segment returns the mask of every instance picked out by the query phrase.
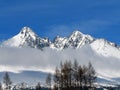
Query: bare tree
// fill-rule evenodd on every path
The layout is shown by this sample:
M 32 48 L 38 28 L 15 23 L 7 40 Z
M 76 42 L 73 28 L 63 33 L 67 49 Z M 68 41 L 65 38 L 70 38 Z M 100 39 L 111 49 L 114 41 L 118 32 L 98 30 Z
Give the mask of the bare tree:
M 60 89 L 62 90 L 62 89 L 64 85 L 64 81 L 63 76 L 62 72 L 63 73 L 64 66 L 62 62 L 60 64 Z
M 83 78 L 83 69 L 80 65 L 78 68 L 78 74 L 79 86 L 80 90 L 82 90 Z
M 95 71 L 91 63 L 88 64 L 88 66 L 82 65 L 84 66 L 79 65 L 77 61 L 74 61 L 73 65 L 71 62 L 72 61 L 66 61 L 65 63 L 61 63 L 61 65 L 60 69 L 56 68 L 54 76 L 54 84 L 55 82 L 54 86 L 54 90 L 91 90 L 93 86 L 96 79 L 96 76 Z
M 79 86 L 78 83 L 78 64 L 77 60 L 74 60 L 73 66 L 72 69 L 72 79 L 73 83 L 72 83 L 74 88 L 78 87 Z
M 56 69 L 54 75 L 54 81 L 55 85 L 54 86 L 55 90 L 59 90 L 58 89 L 60 86 L 60 71 L 56 66 Z
M 88 72 L 87 73 L 88 77 L 88 81 L 90 88 L 93 87 L 94 83 L 96 79 L 96 73 L 91 63 L 92 62 L 89 62 L 88 67 Z
M 0 90 L 3 90 L 2 85 L 0 82 Z
M 84 88 L 88 87 L 87 86 L 88 81 L 88 77 L 87 73 L 88 69 L 84 64 L 83 66 L 83 80 Z
M 66 61 L 63 65 L 63 66 L 61 70 L 61 75 L 63 79 L 61 80 L 63 80 L 63 84 L 62 88 L 65 88 L 66 90 L 70 90 L 69 89 L 72 85 L 72 66 L 71 61 Z

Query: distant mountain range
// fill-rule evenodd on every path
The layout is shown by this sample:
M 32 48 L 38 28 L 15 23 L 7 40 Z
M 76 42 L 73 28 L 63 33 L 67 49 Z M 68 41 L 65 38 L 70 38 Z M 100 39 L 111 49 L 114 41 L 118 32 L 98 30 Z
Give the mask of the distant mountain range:
M 31 28 L 27 27 L 23 27 L 21 31 L 18 34 L 11 38 L 7 40 L 2 43 L 2 46 L 13 47 L 17 47 L 21 48 L 24 47 L 28 47 L 42 49 L 46 47 L 47 47 L 58 50 L 63 50 L 67 48 L 71 48 L 76 49 L 81 48 L 86 45 L 88 45 L 96 52 L 105 56 L 113 56 L 119 58 L 120 58 L 120 46 L 119 46 L 116 44 L 108 41 L 104 39 L 98 39 L 91 37 L 93 36 L 87 35 L 86 35 L 82 33 L 79 31 L 75 31 L 68 37 L 64 37 L 56 36 L 56 38 L 52 41 L 48 38 L 42 38 L 38 36 L 35 32 L 33 32 Z
M 73 58 L 79 57 L 83 60 L 80 61 L 79 59 L 79 62 L 87 62 L 91 61 L 93 64 L 99 77 L 99 81 L 111 83 L 119 83 L 120 85 L 120 72 L 119 68 L 120 64 L 120 46 L 116 45 L 118 44 L 113 43 L 101 38 L 99 39 L 97 39 L 89 35 L 84 34 L 79 31 L 75 31 L 68 37 L 64 37 L 56 36 L 56 38 L 52 41 L 48 38 L 42 38 L 37 35 L 33 30 L 28 27 L 23 27 L 21 31 L 18 34 L 7 40 L 2 42 L 1 47 L 10 47 L 21 48 L 23 49 L 28 47 L 34 49 L 40 50 L 34 53 L 33 54 L 35 60 L 32 63 L 36 64 L 43 63 L 47 65 L 47 61 L 50 61 L 48 62 L 53 64 L 50 65 L 54 65 L 53 63 L 55 63 L 55 64 L 60 62 L 60 60 L 64 58 L 66 56 L 72 57 L 73 55 Z M 2 58 L 4 59 L 0 59 L 1 64 L 2 63 L 5 61 L 7 61 L 6 56 L 4 58 L 4 53 L 2 56 L 2 52 L 0 52 L 1 54 L 0 58 Z M 38 52 L 41 54 L 42 51 L 43 53 L 42 53 L 41 57 L 39 54 L 37 57 L 39 57 L 45 59 L 41 61 L 37 60 L 36 56 L 36 53 Z M 44 53 L 44 48 L 48 48 L 52 50 L 54 50 L 52 51 L 50 51 L 46 54 L 46 51 L 45 53 L 46 55 L 43 54 Z M 14 58 L 14 53 L 10 54 L 11 53 L 11 49 L 8 53 L 11 55 L 11 59 L 13 60 L 17 58 Z M 24 58 L 24 54 L 21 54 L 23 61 L 27 60 Z M 55 55 L 57 55 L 58 61 L 56 62 L 54 59 L 56 57 Z M 53 60 L 51 61 L 47 60 L 51 58 L 51 56 Z M 29 60 L 25 62 L 27 62 L 31 63 L 31 61 Z M 67 49 L 70 49 L 71 53 L 67 54 L 70 51 Z M 30 58 L 32 58 L 32 56 L 28 55 Z M 58 53 L 56 54 L 56 52 L 60 52 L 62 53 Z M 50 56 L 45 56 L 48 54 Z M 18 64 L 16 60 L 13 62 L 16 62 Z M 23 62 L 22 61 L 20 62 L 19 60 L 19 63 Z M 48 59 L 45 58 L 42 57 L 48 57 L 46 58 Z M 27 50 L 26 53 L 28 53 Z M 34 70 L 37 71 L 37 70 L 38 69 Z M 21 72 L 20 76 L 22 74 Z M 12 65 L 14 66 L 13 63 Z M 32 70 L 34 71 L 33 68 Z M 31 51 L 30 53 L 32 53 Z M 75 55 L 74 53 L 75 51 Z M 12 71 L 14 71 L 13 69 Z M 43 69 L 42 71 L 44 71 Z M 5 50 L 6 52 L 6 49 Z M 55 53 L 54 51 L 55 50 Z M 59 54 L 61 55 L 58 55 Z M 14 75 L 13 76 L 14 78 Z

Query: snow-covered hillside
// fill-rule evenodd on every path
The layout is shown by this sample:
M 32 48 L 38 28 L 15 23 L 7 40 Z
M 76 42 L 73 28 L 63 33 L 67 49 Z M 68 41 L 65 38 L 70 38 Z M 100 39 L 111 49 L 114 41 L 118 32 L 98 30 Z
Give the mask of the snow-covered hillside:
M 91 46 L 94 51 L 101 55 L 108 57 L 114 57 L 120 59 L 120 49 L 115 46 L 114 43 L 108 42 L 107 40 L 101 39 L 96 39 L 92 44 L 91 42 Z
M 89 35 L 86 35 L 82 33 L 79 31 L 75 31 L 68 37 L 62 37 L 58 36 L 52 41 L 51 41 L 47 38 L 48 39 L 42 38 L 40 37 L 36 34 L 28 27 L 24 27 L 17 35 L 3 42 L 0 48 L 0 71 L 4 71 L 19 72 L 26 70 L 52 72 L 56 66 L 59 66 L 59 64 L 62 60 L 63 63 L 65 60 L 72 60 L 77 59 L 80 64 L 86 64 L 90 61 L 91 61 L 100 79 L 107 81 L 113 82 L 116 83 L 120 83 L 119 79 L 114 79 L 116 78 L 120 78 L 120 72 L 119 68 L 120 64 L 120 51 L 119 46 L 114 43 L 108 41 L 104 39 L 97 39 Z M 25 48 L 27 47 L 32 47 L 30 48 Z

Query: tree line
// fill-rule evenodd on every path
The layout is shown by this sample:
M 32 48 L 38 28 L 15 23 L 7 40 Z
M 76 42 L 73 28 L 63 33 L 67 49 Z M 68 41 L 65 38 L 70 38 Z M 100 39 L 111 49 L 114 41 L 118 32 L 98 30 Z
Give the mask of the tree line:
M 46 88 L 45 86 L 44 90 L 95 90 L 95 88 L 94 84 L 96 80 L 96 73 L 91 63 L 89 61 L 88 65 L 83 65 L 83 66 L 78 64 L 77 60 L 75 60 L 72 64 L 71 61 L 66 61 L 63 63 L 61 62 L 59 67 L 56 67 L 55 72 L 54 70 L 54 74 L 49 73 L 46 78 Z M 3 78 L 3 82 L 5 86 L 4 89 L 5 90 L 11 90 L 11 85 L 12 87 L 12 82 L 8 73 L 6 72 Z M 40 82 L 38 82 L 34 89 L 28 89 L 26 88 L 24 83 L 21 83 L 21 87 L 18 89 L 20 90 L 43 90 L 43 86 L 42 88 Z M 0 90 L 3 90 L 1 83 L 0 85 Z M 17 88 L 13 87 L 15 88 L 12 88 L 14 90 L 18 90 Z
M 79 65 L 77 61 L 75 60 L 73 64 L 72 65 L 71 61 L 66 61 L 65 63 L 61 63 L 60 66 L 60 68 L 56 67 L 56 68 L 53 79 L 54 83 L 54 90 L 93 90 L 95 89 L 94 84 L 94 83 L 96 80 L 96 74 L 94 69 L 91 63 L 89 62 L 87 66 L 83 65 L 84 66 Z

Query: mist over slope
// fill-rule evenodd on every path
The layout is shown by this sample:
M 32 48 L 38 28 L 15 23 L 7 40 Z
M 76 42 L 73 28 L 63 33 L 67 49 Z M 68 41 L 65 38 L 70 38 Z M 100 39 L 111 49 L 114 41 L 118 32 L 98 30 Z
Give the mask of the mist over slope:
M 103 76 L 108 77 L 114 78 L 115 77 L 119 77 L 120 73 L 119 67 L 120 65 L 120 59 L 112 57 L 105 57 L 95 52 L 94 51 L 88 44 L 80 49 L 74 50 L 76 49 L 67 49 L 60 51 L 55 50 L 48 48 L 46 48 L 42 51 L 37 49 L 27 48 L 4 48 L 0 48 L 0 71 L 9 71 L 18 73 L 18 72 L 26 70 L 40 71 L 49 72 L 53 72 L 56 66 L 60 66 L 59 65 L 61 61 L 64 62 L 65 60 L 69 60 L 74 61 L 76 59 L 81 65 L 85 64 L 85 65 L 89 63 L 87 62 L 91 62 L 96 70 L 98 74 Z
M 40 37 L 36 34 L 28 27 L 24 27 L 18 34 L 11 38 L 3 42 L 0 47 L 0 72 L 8 71 L 11 72 L 21 74 L 25 71 L 48 72 L 54 73 L 55 68 L 57 65 L 58 67 L 61 62 L 65 62 L 65 60 L 71 60 L 72 62 L 76 59 L 81 65 L 85 65 L 91 62 L 94 67 L 99 78 L 106 79 L 104 80 L 114 81 L 113 77 L 114 78 L 120 78 L 120 72 L 119 68 L 120 64 L 120 47 L 116 44 L 108 41 L 104 39 L 96 39 L 89 35 L 84 34 L 78 31 L 74 31 L 69 37 L 63 37 L 57 36 L 54 41 L 51 41 L 47 38 L 42 38 Z

